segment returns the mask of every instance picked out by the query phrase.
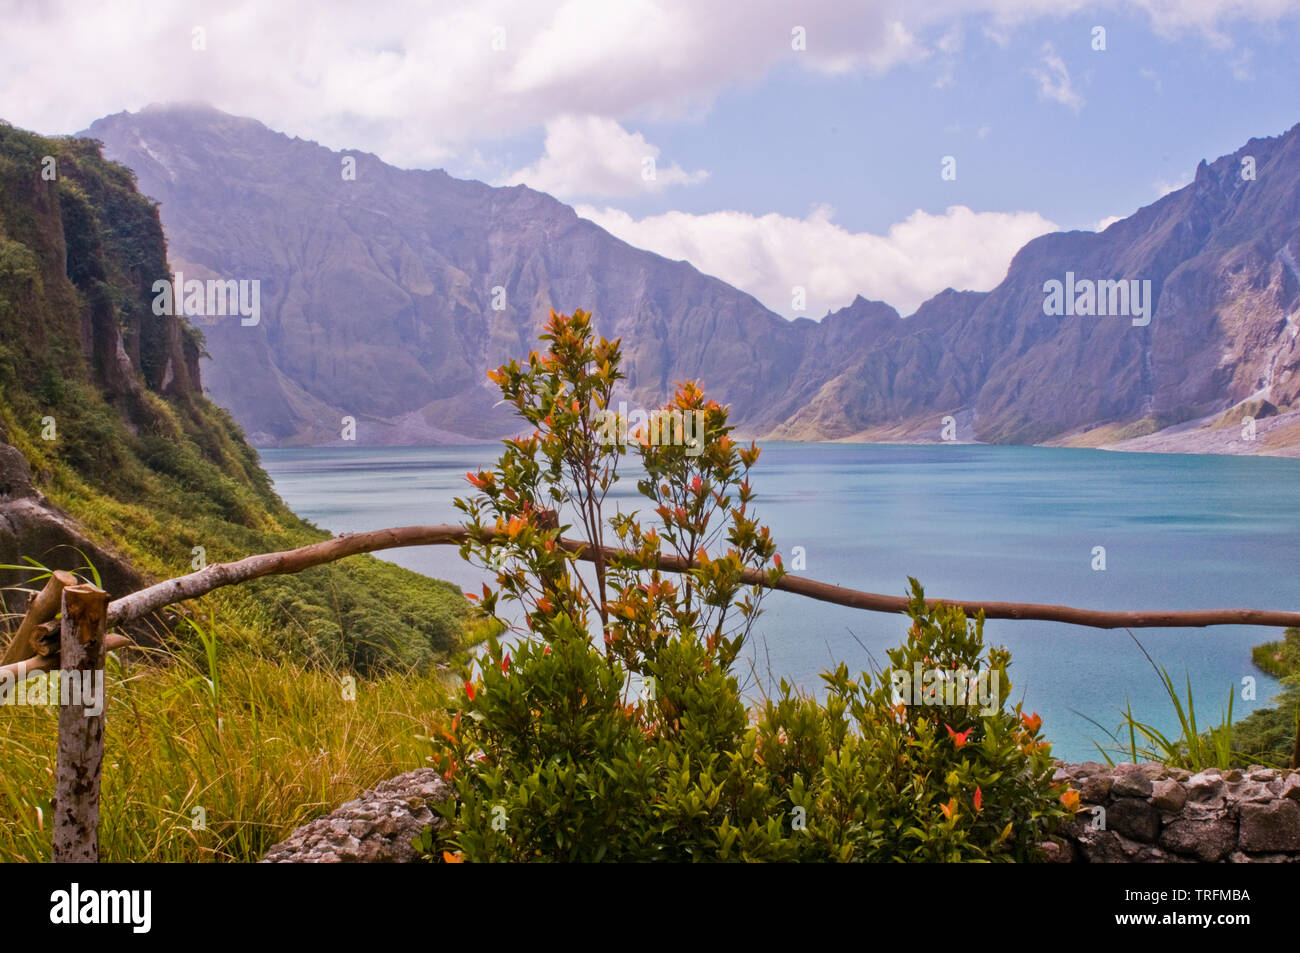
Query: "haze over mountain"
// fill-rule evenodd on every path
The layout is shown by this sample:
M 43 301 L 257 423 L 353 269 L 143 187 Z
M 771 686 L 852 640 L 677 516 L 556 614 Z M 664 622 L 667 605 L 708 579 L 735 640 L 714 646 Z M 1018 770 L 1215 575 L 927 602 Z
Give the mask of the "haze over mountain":
M 258 444 L 336 443 L 344 416 L 356 417 L 358 443 L 429 443 L 498 437 L 513 428 L 483 376 L 485 369 L 528 352 L 549 309 L 594 311 L 601 334 L 623 337 L 630 406 L 658 403 L 676 380 L 695 378 L 732 409 L 743 433 L 800 439 L 939 439 L 945 416 L 955 417 L 957 439 L 1010 443 L 1107 443 L 1162 431 L 1139 446 L 1290 454 L 1300 448 L 1300 413 L 1283 413 L 1300 395 L 1295 313 L 1300 289 L 1300 126 L 1276 138 L 1252 140 L 1235 153 L 1199 167 L 1192 183 L 1099 233 L 1056 233 L 1032 241 L 1016 255 L 1003 282 L 989 293 L 943 291 L 905 320 L 886 304 L 860 299 L 821 320 L 788 321 L 724 282 L 616 239 L 554 199 L 525 187 L 495 188 L 436 172 L 397 170 L 362 152 L 337 153 L 206 107 L 174 106 L 113 115 L 95 122 L 87 134 L 104 142 L 106 155 L 134 169 L 142 192 L 160 201 L 172 268 L 190 278 L 260 279 L 261 320 L 251 327 L 234 318 L 192 318 L 208 336 L 205 384 Z M 1129 315 L 1044 314 L 1044 283 L 1068 279 L 1150 281 L 1150 323 Z M 1246 413 L 1259 418 L 1256 440 L 1241 440 L 1237 427 Z M 1246 157 L 1253 158 L 1254 179 L 1242 174 Z M 355 181 L 344 177 L 348 159 L 355 159 Z

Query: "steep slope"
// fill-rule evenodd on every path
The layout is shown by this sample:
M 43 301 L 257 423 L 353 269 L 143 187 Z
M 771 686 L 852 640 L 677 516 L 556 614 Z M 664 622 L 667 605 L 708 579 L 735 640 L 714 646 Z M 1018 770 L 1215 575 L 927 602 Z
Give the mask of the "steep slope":
M 204 370 L 214 399 L 230 409 L 258 443 L 337 443 L 344 416 L 356 417 L 360 443 L 431 443 L 498 436 L 513 427 L 483 379 L 485 369 L 528 350 L 550 308 L 593 310 L 602 333 L 624 338 L 629 398 L 635 405 L 660 401 L 675 380 L 695 378 L 732 407 L 742 433 L 799 439 L 936 439 L 943 416 L 956 417 L 959 439 L 1004 443 L 1102 443 L 1218 421 L 1228 409 L 1261 399 L 1276 413 L 1261 441 L 1229 446 L 1228 452 L 1289 452 L 1300 432 L 1291 419 L 1300 381 L 1295 319 L 1300 283 L 1297 205 L 1300 201 L 1300 127 L 1200 166 L 1192 183 L 1099 233 L 1073 232 L 1042 236 L 1020 250 L 999 286 L 986 293 L 944 291 L 904 320 L 886 305 L 861 299 L 821 321 L 786 321 L 735 289 L 692 268 L 627 246 L 553 199 L 523 187 L 495 188 L 433 172 L 396 170 L 363 153 L 336 153 L 205 107 L 152 107 L 99 120 L 89 132 L 137 172 L 143 192 L 159 200 L 175 267 L 188 277 L 261 280 L 262 320 L 252 327 L 235 318 L 200 317 L 213 360 Z M 1045 314 L 1045 284 L 1070 277 L 1094 282 L 1135 281 L 1151 295 L 1149 314 Z M 1241 174 L 1246 156 L 1254 162 L 1255 178 Z
M 294 516 L 277 497 L 251 449 L 227 414 L 202 397 L 199 369 L 203 338 L 182 317 L 154 313 L 152 284 L 169 273 L 157 209 L 138 193 L 130 170 L 103 160 L 95 143 L 84 139 L 47 139 L 0 124 L 0 563 L 15 564 L 26 556 L 60 569 L 95 565 L 112 597 L 123 595 L 151 577 L 187 573 L 199 556 L 210 562 L 299 545 L 325 535 Z M 456 647 L 465 601 L 454 589 L 373 559 L 225 593 L 211 603 L 242 614 L 247 634 L 270 641 L 270 648 L 324 663 L 364 667 L 426 662 Z M 24 582 L 25 573 L 5 571 L 3 583 Z
M 1230 407 L 1261 399 L 1281 410 L 1296 402 L 1300 392 L 1296 313 L 1300 303 L 1300 125 L 1281 137 L 1253 140 L 1233 154 L 1199 166 L 1192 183 L 1100 232 L 1059 233 L 1036 238 L 1016 255 L 1002 284 L 985 295 L 940 294 L 908 319 L 909 333 L 883 339 L 827 384 L 779 432 L 790 436 L 879 437 L 885 432 L 934 440 L 940 415 L 952 414 L 968 424 L 959 437 L 997 443 L 1106 442 L 1202 419 L 1207 427 Z M 1147 325 L 1132 314 L 1051 316 L 1044 313 L 1046 282 L 1067 280 L 1067 272 L 1079 279 L 1149 281 L 1154 304 Z M 1166 445 L 1226 452 L 1295 452 L 1300 440 L 1200 444 L 1188 436 Z M 1256 178 L 1242 177 L 1243 159 L 1253 157 Z
M 361 443 L 415 443 L 498 436 L 514 426 L 485 380 L 484 369 L 529 351 L 550 309 L 593 311 L 602 334 L 623 337 L 630 399 L 641 404 L 660 400 L 678 379 L 703 378 L 713 393 L 740 409 L 740 424 L 755 431 L 780 418 L 774 396 L 785 392 L 818 329 L 813 322 L 789 323 L 743 293 L 682 263 L 631 248 L 553 199 L 524 187 L 498 189 L 435 172 L 397 170 L 362 152 L 341 154 L 272 132 L 258 123 L 199 107 L 154 107 L 100 119 L 87 133 L 104 142 L 106 154 L 134 169 L 144 193 L 160 201 L 174 267 L 189 276 L 261 280 L 263 318 L 255 327 L 231 319 L 200 318 L 213 359 L 206 381 L 215 400 L 230 409 L 257 443 L 326 442 L 340 438 L 340 418 L 353 415 Z M 867 326 L 849 320 L 841 343 L 849 350 L 866 344 Z M 345 159 L 355 159 L 355 180 L 345 178 Z

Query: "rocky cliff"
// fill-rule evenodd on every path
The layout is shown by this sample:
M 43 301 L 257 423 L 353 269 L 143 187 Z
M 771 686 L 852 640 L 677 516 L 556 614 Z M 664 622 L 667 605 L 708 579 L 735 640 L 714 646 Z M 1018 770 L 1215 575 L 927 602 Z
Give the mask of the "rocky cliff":
M 485 385 L 483 370 L 528 350 L 549 310 L 593 310 L 603 334 L 624 338 L 629 397 L 640 404 L 659 401 L 674 381 L 694 377 L 732 408 L 743 433 L 798 439 L 938 439 L 944 416 L 954 417 L 957 439 L 1004 443 L 1103 444 L 1169 430 L 1203 430 L 1250 401 L 1265 400 L 1285 425 L 1266 428 L 1266 439 L 1229 441 L 1219 452 L 1287 452 L 1300 447 L 1300 419 L 1288 417 L 1300 391 L 1296 312 L 1300 302 L 1300 127 L 1199 166 L 1193 182 L 1101 232 L 1057 233 L 1034 240 L 1016 255 L 1003 282 L 989 293 L 942 292 L 908 318 L 864 298 L 820 321 L 786 321 L 741 292 L 690 267 L 627 246 L 550 197 L 522 187 L 495 188 L 434 172 L 397 170 L 364 153 L 338 153 L 204 107 L 152 107 L 99 120 L 89 129 L 110 155 L 134 169 L 145 193 L 159 200 L 175 267 L 191 277 L 261 280 L 264 319 L 254 326 L 228 317 L 196 317 L 209 336 L 211 393 L 262 443 L 333 442 L 344 416 L 356 417 L 362 443 L 430 443 L 497 436 L 512 427 Z M 1070 300 L 1058 313 L 1044 313 L 1049 282 L 1061 282 Z
M 73 518 L 44 494 L 61 478 L 82 492 L 130 488 L 135 451 L 189 435 L 237 450 L 242 444 L 232 426 L 202 397 L 199 376 L 201 337 L 180 318 L 153 313 L 151 282 L 168 274 L 162 230 L 155 207 L 137 193 L 130 170 L 104 162 L 95 143 L 84 140 L 46 139 L 0 124 L 0 484 L 0 562 L 17 563 L 25 556 L 72 568 L 90 560 L 115 594 L 133 588 L 142 579 L 138 570 L 111 545 L 96 545 Z M 228 460 L 218 451 L 208 462 L 214 469 L 238 472 L 253 459 L 245 446 L 245 460 Z
M 92 140 L 43 138 L 0 123 L 0 563 L 15 565 L 28 557 L 52 568 L 98 572 L 110 596 L 122 596 L 150 578 L 182 575 L 203 564 L 299 546 L 326 537 L 285 508 L 234 420 L 202 395 L 199 368 L 203 337 L 187 320 L 157 305 L 155 285 L 170 275 L 158 209 L 138 192 L 130 170 L 104 160 Z M 268 652 L 364 671 L 395 664 L 428 665 L 457 647 L 469 605 L 455 588 L 367 557 L 287 577 L 259 580 L 223 596 L 222 604 L 243 613 L 234 630 Z M 23 584 L 34 572 L 0 571 L 0 586 Z M 18 611 L 14 592 L 5 589 L 0 610 Z
M 529 352 L 550 309 L 593 311 L 601 334 L 624 338 L 628 394 L 634 402 L 658 401 L 677 379 L 701 378 L 757 429 L 778 418 L 778 399 L 805 364 L 816 365 L 809 341 L 825 339 L 814 322 L 787 322 L 747 295 L 689 266 L 638 250 L 614 238 L 550 197 L 524 187 L 496 188 L 437 172 L 399 170 L 363 153 L 338 153 L 272 132 L 256 122 L 194 107 L 156 107 L 102 118 L 87 133 L 105 143 L 106 153 L 136 171 L 143 192 L 160 201 L 174 268 L 189 277 L 260 280 L 263 317 L 256 325 L 214 316 L 199 316 L 213 359 L 204 376 L 214 398 L 231 410 L 257 443 L 329 442 L 339 438 L 341 417 L 356 417 L 360 443 L 427 443 L 496 437 L 514 426 L 485 379 L 484 369 Z M 842 322 L 839 353 L 850 353 L 866 344 L 868 323 L 851 317 Z

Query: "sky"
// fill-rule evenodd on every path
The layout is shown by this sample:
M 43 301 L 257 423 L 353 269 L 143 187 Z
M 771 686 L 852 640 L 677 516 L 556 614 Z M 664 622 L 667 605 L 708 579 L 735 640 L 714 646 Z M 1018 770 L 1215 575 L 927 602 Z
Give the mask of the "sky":
M 552 194 L 624 240 L 699 268 L 743 289 L 783 316 L 817 318 L 863 295 L 908 312 L 942 289 L 987 290 L 1000 282 L 1014 253 L 1034 236 L 1058 229 L 1098 229 L 1190 181 L 1197 162 L 1234 151 L 1251 138 L 1278 135 L 1300 121 L 1300 0 L 865 0 L 861 2 L 746 0 L 489 0 L 485 2 L 286 0 L 281 2 L 0 0 L 0 118 L 46 135 L 75 133 L 102 116 L 159 102 L 200 101 L 336 149 L 361 149 L 403 168 L 437 168 L 500 186 L 522 183 Z

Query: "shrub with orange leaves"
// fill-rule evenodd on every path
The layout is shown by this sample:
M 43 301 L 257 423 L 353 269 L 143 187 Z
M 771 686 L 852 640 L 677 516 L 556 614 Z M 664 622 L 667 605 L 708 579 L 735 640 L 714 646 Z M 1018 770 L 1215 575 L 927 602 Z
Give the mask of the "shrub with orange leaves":
M 419 841 L 425 856 L 446 861 L 917 860 L 1027 860 L 1066 809 L 1051 784 L 1050 748 L 1038 738 L 1041 719 L 1006 710 L 1008 653 L 982 648 L 982 618 L 969 625 L 959 609 L 928 606 L 915 580 L 906 644 L 888 654 L 896 667 L 981 668 L 998 671 L 1000 690 L 991 708 L 901 706 L 885 673 L 852 681 L 844 664 L 827 675 L 824 702 L 797 692 L 784 682 L 752 721 L 733 669 L 759 614 L 764 588 L 745 581 L 746 570 L 763 572 L 772 584 L 783 575 L 770 532 L 757 521 L 749 475 L 761 452 L 733 441 L 727 411 L 692 381 L 681 384 L 660 412 L 669 420 L 702 419 L 698 444 L 648 441 L 623 445 L 602 440 L 595 422 L 621 379 L 619 342 L 595 337 L 588 313 L 552 314 L 541 336 L 547 350 L 497 368 L 490 376 L 530 431 L 507 441 L 495 468 L 466 476 L 476 495 L 457 500 L 470 534 L 461 554 L 496 574 L 476 602 L 494 618 L 505 603 L 520 611 L 529 631 L 509 644 L 493 637 L 465 679 L 452 726 L 432 757 L 456 792 L 438 808 L 448 823 Z M 630 513 L 607 508 L 621 458 L 630 451 L 640 458 L 642 508 Z M 685 569 L 678 575 L 661 567 L 665 559 Z

